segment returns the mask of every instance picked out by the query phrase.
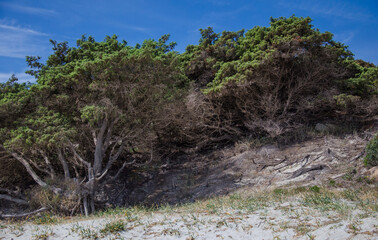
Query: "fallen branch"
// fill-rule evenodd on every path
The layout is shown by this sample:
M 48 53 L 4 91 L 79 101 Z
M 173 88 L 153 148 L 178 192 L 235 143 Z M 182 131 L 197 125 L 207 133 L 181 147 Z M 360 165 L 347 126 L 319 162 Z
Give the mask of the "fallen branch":
M 29 203 L 25 200 L 17 198 L 12 197 L 8 195 L 2 194 L 0 194 L 0 199 L 2 199 L 10 201 L 23 205 L 28 205 Z
M 27 213 L 17 214 L 9 214 L 1 215 L 0 213 L 0 219 L 13 219 L 11 218 L 18 219 L 24 218 L 26 217 L 37 214 L 38 213 L 43 212 L 48 210 L 50 209 L 46 207 L 42 207 L 44 208 L 41 208 L 37 210 Z
M 261 171 L 267 167 L 270 167 L 279 165 L 287 160 L 286 155 L 284 158 L 274 163 L 273 163 L 268 164 L 260 165 L 258 171 Z
M 329 168 L 325 165 L 315 165 L 315 166 L 308 168 L 303 168 L 299 169 L 293 173 L 292 177 L 290 178 L 295 178 L 300 176 L 308 172 L 318 170 L 322 170 L 326 168 Z
M 357 160 L 363 156 L 365 154 L 365 150 L 364 150 L 361 152 L 356 156 L 349 161 L 352 162 Z

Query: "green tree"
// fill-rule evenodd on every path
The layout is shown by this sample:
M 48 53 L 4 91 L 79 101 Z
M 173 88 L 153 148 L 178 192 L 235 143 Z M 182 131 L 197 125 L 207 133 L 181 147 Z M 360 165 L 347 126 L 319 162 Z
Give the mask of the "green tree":
M 137 157 L 135 149 L 139 149 L 139 156 L 153 156 L 153 143 L 156 137 L 154 130 L 160 123 L 158 117 L 164 104 L 172 101 L 180 93 L 179 88 L 185 86 L 186 79 L 181 73 L 177 64 L 172 63 L 177 53 L 170 53 L 174 45 L 166 43 L 169 37 L 165 35 L 157 42 L 149 40 L 139 48 L 128 47 L 125 42 L 120 43 L 115 36 L 106 38 L 103 42 L 97 42 L 91 37 L 79 39 L 77 48 L 69 48 L 66 43 L 58 43 L 52 41 L 54 53 L 50 56 L 45 65 L 34 63 L 39 74 L 35 74 L 38 84 L 24 91 L 32 92 L 36 105 L 30 112 L 21 116 L 11 125 L 4 128 L 4 137 L 0 143 L 7 153 L 22 164 L 38 185 L 51 190 L 54 194 L 72 199 L 73 194 L 79 196 L 76 200 L 82 204 L 86 215 L 95 211 L 95 199 L 97 191 L 105 184 L 116 179 L 127 166 L 142 164 L 146 157 Z M 70 184 L 75 186 L 69 189 L 65 186 Z M 119 166 L 117 172 L 113 169 L 115 165 Z

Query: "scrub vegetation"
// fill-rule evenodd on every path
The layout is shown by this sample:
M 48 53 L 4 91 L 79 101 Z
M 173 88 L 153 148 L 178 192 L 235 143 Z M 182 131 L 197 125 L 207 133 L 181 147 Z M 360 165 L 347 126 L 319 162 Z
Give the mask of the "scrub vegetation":
M 364 126 L 370 124 L 377 115 L 378 67 L 362 60 L 356 60 L 347 46 L 334 40 L 331 32 L 321 32 L 312 25 L 310 18 L 292 16 L 288 18 L 271 18 L 269 27 L 257 27 L 244 31 L 215 33 L 212 28 L 200 29 L 201 37 L 198 45 L 188 45 L 184 54 L 174 51 L 175 43 L 169 41 L 169 35 L 164 35 L 158 40 L 147 40 L 133 47 L 117 39 L 116 35 L 108 36 L 100 43 L 90 36 L 82 36 L 74 47 L 51 40 L 54 53 L 44 62 L 37 56 L 27 56 L 26 60 L 30 70 L 26 72 L 36 78 L 36 83 L 18 83 L 15 75 L 7 82 L 0 85 L 0 200 L 13 202 L 29 210 L 47 209 L 59 215 L 94 214 L 104 205 L 100 198 L 104 199 L 104 188 L 111 185 L 127 172 L 143 171 L 148 172 L 151 166 L 161 166 L 184 154 L 199 154 L 223 147 L 247 138 L 252 142 L 288 138 L 303 129 L 329 119 L 342 124 Z M 343 209 L 334 200 L 335 195 L 324 193 L 320 198 L 317 194 L 319 189 L 315 188 L 302 198 L 305 204 L 321 208 Z M 377 165 L 377 137 L 367 146 L 365 162 L 369 165 Z M 124 230 L 125 224 L 121 221 L 110 223 L 103 228 L 102 233 Z M 37 239 L 52 233 L 43 231 L 36 235 Z M 80 230 L 82 235 L 93 236 L 92 232 Z M 213 201 L 208 201 L 208 209 L 212 210 Z M 246 208 L 255 206 L 253 198 Z M 231 205 L 236 195 L 227 199 Z M 217 211 L 217 200 L 213 200 Z M 278 190 L 276 196 L 282 195 Z

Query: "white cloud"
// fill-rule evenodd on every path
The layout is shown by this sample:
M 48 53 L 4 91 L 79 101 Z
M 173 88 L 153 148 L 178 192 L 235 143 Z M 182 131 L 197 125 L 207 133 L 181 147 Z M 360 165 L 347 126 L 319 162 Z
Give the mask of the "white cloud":
M 20 73 L 14 73 L 16 77 L 17 77 L 19 81 L 18 81 L 19 83 L 30 82 L 35 82 L 35 78 L 34 77 L 29 75 L 22 72 Z M 3 83 L 7 81 L 11 77 L 13 73 L 0 73 L 0 83 Z
M 31 7 L 27 6 L 18 5 L 10 3 L 0 3 L 0 5 L 1 5 L 14 10 L 17 11 L 26 13 L 30 14 L 39 15 L 53 15 L 57 13 L 53 10 L 46 9 L 40 8 Z

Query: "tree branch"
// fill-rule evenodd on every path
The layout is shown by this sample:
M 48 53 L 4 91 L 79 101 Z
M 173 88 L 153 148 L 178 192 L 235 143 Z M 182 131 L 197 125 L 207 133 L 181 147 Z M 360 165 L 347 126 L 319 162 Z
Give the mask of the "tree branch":
M 114 163 L 115 162 L 117 161 L 124 148 L 125 144 L 125 143 L 123 140 L 120 146 L 117 151 L 117 152 L 113 157 L 112 153 L 114 149 L 113 147 L 111 154 L 110 152 L 109 160 L 104 171 L 105 172 L 109 170 Z M 114 144 L 117 145 L 117 143 Z
M 0 199 L 2 199 L 10 201 L 23 205 L 29 205 L 29 203 L 25 200 L 17 198 L 12 197 L 8 195 L 2 194 L 0 194 Z
M 51 178 L 54 179 L 56 175 L 56 174 L 52 166 L 52 165 L 44 151 L 40 150 L 40 152 L 42 155 L 50 171 L 49 172 Z
M 35 181 L 37 183 L 41 186 L 43 187 L 47 187 L 47 184 L 37 175 L 28 162 L 28 161 L 23 158 L 23 157 L 16 153 L 14 152 L 9 153 L 22 164 L 23 164 L 27 171 L 30 175 Z
M 90 163 L 86 161 L 77 153 L 73 144 L 71 144 L 73 143 L 69 141 L 69 144 L 72 151 L 75 157 L 84 164 L 88 167 L 92 166 L 91 165 Z
M 70 173 L 68 164 L 64 157 L 64 156 L 61 149 L 59 148 L 57 148 L 58 152 L 58 157 L 61 164 L 63 168 L 65 177 L 66 180 L 70 178 Z
M 27 213 L 20 214 L 8 215 L 0 215 L 0 219 L 12 218 L 16 218 L 18 219 L 27 217 L 31 215 L 35 215 L 35 214 L 49 210 L 49 208 L 45 207 L 43 207 L 39 209 L 38 210 Z

